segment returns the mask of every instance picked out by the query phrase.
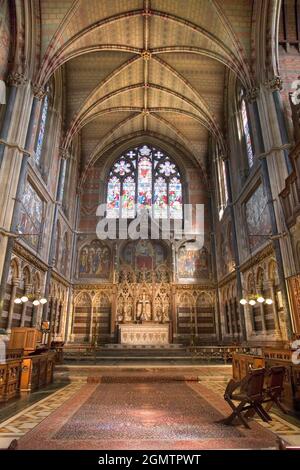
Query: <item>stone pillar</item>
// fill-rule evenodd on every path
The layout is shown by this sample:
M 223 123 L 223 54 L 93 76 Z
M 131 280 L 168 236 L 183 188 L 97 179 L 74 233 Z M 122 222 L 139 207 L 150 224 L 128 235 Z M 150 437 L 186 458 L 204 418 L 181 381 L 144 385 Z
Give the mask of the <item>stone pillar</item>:
M 66 164 L 66 160 L 70 157 L 66 149 L 62 149 L 61 156 L 59 173 L 57 186 L 55 207 L 54 212 L 52 224 L 52 228 L 50 240 L 50 246 L 49 250 L 48 263 L 49 267 L 47 271 L 45 285 L 45 297 L 47 298 L 49 294 L 50 288 L 51 276 L 54 264 L 55 252 L 55 239 L 56 241 L 55 233 L 57 224 L 58 216 L 58 208 L 62 201 L 64 182 L 64 177 Z M 43 319 L 47 320 L 47 309 L 46 304 L 43 309 Z
M 91 313 L 89 329 L 89 342 L 92 342 L 93 334 L 93 328 L 94 312 L 94 305 L 92 302 L 91 309 Z
M 194 307 L 195 323 L 195 335 L 197 338 L 198 334 L 198 326 L 197 311 L 197 306 L 196 303 Z
M 271 296 L 272 301 L 273 299 L 273 305 L 272 303 L 274 316 L 275 328 L 275 334 L 278 339 L 280 339 L 282 338 L 282 334 L 280 324 L 279 315 L 278 311 L 277 306 L 276 294 L 274 284 L 273 286 L 273 282 L 270 286 Z
M 231 178 L 230 167 L 228 158 L 224 159 L 225 167 L 225 171 L 228 194 L 228 203 L 230 210 L 231 219 L 232 227 L 234 258 L 236 269 L 237 291 L 237 295 L 240 300 L 243 296 L 242 282 L 241 278 L 240 265 L 237 237 L 236 222 L 234 210 L 233 201 L 231 182 Z M 244 307 L 239 303 L 239 312 L 241 329 L 242 339 L 247 341 L 247 333 L 246 328 Z
M 291 316 L 286 283 L 284 269 L 283 261 L 279 239 L 277 238 L 278 234 L 277 224 L 275 210 L 270 181 L 268 168 L 268 164 L 265 156 L 261 158 L 261 167 L 264 186 L 266 192 L 270 216 L 273 239 L 273 245 L 275 253 L 276 258 L 279 281 L 283 299 L 285 313 L 285 317 L 287 334 L 288 339 L 292 339 L 292 333 L 293 333 Z
M 260 307 L 262 323 L 262 333 L 265 334 L 266 332 L 266 323 L 264 309 L 264 304 L 262 303 L 258 306 Z
M 20 327 L 24 327 L 25 323 L 26 312 L 27 308 L 28 302 L 24 302 L 22 306 L 21 318 Z M 24 287 L 24 293 L 23 295 L 29 296 L 29 295 L 31 292 L 32 287 L 31 284 L 25 284 Z
M 2 126 L 0 135 L 2 140 L 6 141 L 9 134 L 9 130 L 11 126 L 13 112 L 15 104 L 17 93 L 17 87 L 26 83 L 27 79 L 24 74 L 18 72 L 14 72 L 9 75 L 8 80 L 7 80 L 10 86 L 8 93 L 8 98 L 5 110 L 5 113 Z M 1 168 L 4 155 L 5 148 L 5 144 L 0 144 L 0 168 Z
M 32 321 L 31 323 L 32 327 L 36 328 L 38 325 L 38 319 L 39 315 L 40 305 L 37 306 L 33 305 L 33 310 Z M 40 292 L 39 290 L 35 292 L 34 298 L 39 299 L 40 297 Z
M 69 338 L 67 335 L 66 339 L 67 341 L 74 342 L 74 334 L 75 316 L 75 303 L 73 298 L 71 304 L 71 314 L 72 316 L 71 325 L 70 333 Z
M 232 339 L 233 337 L 233 333 L 232 320 L 231 303 L 229 299 L 227 302 L 227 311 L 229 322 L 229 335 L 230 335 Z
M 16 297 L 16 292 L 18 287 L 20 283 L 20 279 L 18 278 L 13 278 L 12 281 L 12 288 L 10 301 L 8 313 L 7 323 L 6 332 L 9 333 L 11 332 L 12 323 L 14 310 L 14 301 Z

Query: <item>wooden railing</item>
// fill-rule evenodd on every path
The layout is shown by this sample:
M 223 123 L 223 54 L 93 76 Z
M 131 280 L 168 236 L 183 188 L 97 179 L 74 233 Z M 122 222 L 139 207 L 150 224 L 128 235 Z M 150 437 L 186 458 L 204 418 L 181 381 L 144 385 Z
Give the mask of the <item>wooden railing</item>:
M 5 363 L 0 364 L 0 402 L 6 401 L 14 397 L 18 397 L 20 393 L 20 386 L 22 363 L 22 354 L 9 354 L 7 359 Z
M 28 356 L 23 356 L 23 350 L 8 350 L 6 356 L 6 361 L 0 365 L 0 403 L 10 399 L 19 397 L 21 393 L 25 393 L 33 391 L 48 385 L 53 381 L 53 375 L 56 352 L 54 351 L 49 351 L 36 355 Z
M 27 392 L 31 392 L 35 390 L 39 389 L 52 383 L 53 379 L 53 375 L 55 360 L 55 351 L 50 351 L 34 356 L 27 356 L 23 358 L 22 366 L 21 385 L 20 390 L 22 393 Z
M 247 354 L 243 354 L 235 353 L 233 356 L 233 378 L 236 380 L 240 380 L 245 377 L 251 368 L 265 367 L 267 369 L 274 366 L 284 366 L 286 371 L 284 383 L 284 390 L 282 399 L 287 408 L 294 411 L 300 411 L 300 365 L 294 364 L 292 361 L 292 355 L 293 351 L 286 349 L 282 349 L 264 348 L 262 356 Z
M 211 360 L 222 360 L 226 364 L 227 362 L 232 360 L 233 354 L 238 352 L 243 353 L 251 350 L 247 347 L 237 346 L 212 346 L 208 347 L 198 346 L 193 346 L 186 349 L 191 353 L 191 355 L 197 358 L 210 361 Z

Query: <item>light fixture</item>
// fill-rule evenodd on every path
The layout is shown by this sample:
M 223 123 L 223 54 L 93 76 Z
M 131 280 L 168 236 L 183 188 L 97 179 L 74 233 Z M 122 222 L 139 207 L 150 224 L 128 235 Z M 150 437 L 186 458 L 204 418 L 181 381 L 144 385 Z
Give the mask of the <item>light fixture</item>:
M 28 302 L 30 300 L 34 306 L 37 306 L 41 304 L 45 304 L 47 303 L 47 299 L 44 297 L 40 299 L 38 299 L 32 294 L 28 294 L 28 296 L 26 295 L 24 295 L 20 298 L 15 298 L 14 303 L 19 304 Z
M 270 298 L 265 299 L 261 294 L 250 294 L 248 300 L 247 298 L 243 298 L 240 300 L 240 304 L 243 305 L 250 304 L 248 305 L 254 306 L 257 302 L 261 304 L 265 303 L 269 305 L 271 305 L 273 302 L 274 301 Z

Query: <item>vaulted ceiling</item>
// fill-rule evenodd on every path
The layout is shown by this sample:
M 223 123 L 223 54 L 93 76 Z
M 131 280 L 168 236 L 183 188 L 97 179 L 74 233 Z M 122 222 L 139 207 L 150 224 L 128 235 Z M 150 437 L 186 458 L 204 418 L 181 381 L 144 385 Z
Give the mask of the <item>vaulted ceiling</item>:
M 41 0 L 42 38 L 42 60 L 37 82 L 42 86 L 60 66 L 64 68 L 66 96 L 66 132 L 63 146 L 67 147 L 75 134 L 81 132 L 82 168 L 92 164 L 113 142 L 143 133 L 163 137 L 186 148 L 204 168 L 206 159 L 209 133 L 224 146 L 224 93 L 226 69 L 232 70 L 246 87 L 251 87 L 252 81 L 249 65 L 252 12 L 252 0 L 114 0 Z

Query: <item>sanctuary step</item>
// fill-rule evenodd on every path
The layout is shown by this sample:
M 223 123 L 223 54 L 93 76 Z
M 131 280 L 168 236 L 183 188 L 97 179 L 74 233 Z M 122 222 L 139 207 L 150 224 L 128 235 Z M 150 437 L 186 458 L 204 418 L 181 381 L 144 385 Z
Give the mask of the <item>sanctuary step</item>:
M 119 366 L 126 365 L 152 365 L 178 365 L 201 364 L 211 363 L 211 359 L 217 364 L 224 363 L 224 359 L 222 355 L 214 356 L 210 353 L 201 357 L 182 345 L 178 344 L 167 345 L 158 347 L 150 346 L 132 346 L 116 344 L 112 345 L 110 344 L 100 348 L 93 349 L 87 346 L 81 347 L 74 345 L 68 345 L 64 352 L 64 364 L 69 364 L 104 365 L 115 365 Z

